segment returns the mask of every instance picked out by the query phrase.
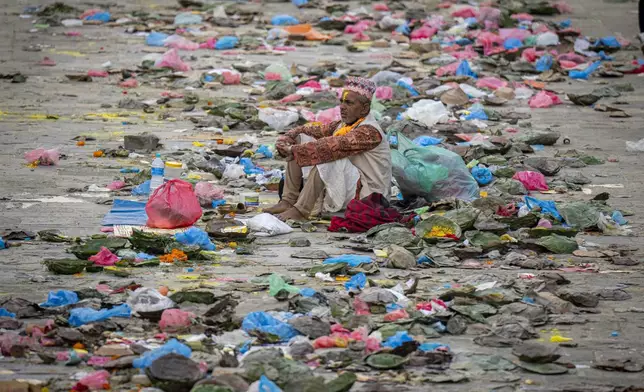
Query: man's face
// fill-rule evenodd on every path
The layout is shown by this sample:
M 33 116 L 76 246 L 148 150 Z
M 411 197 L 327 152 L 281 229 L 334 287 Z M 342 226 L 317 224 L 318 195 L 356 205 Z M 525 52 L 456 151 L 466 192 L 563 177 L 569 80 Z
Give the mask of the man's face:
M 365 98 L 352 91 L 344 90 L 342 95 L 342 99 L 340 107 L 342 121 L 346 124 L 351 125 L 361 118 L 365 117 L 369 111 L 369 103 Z

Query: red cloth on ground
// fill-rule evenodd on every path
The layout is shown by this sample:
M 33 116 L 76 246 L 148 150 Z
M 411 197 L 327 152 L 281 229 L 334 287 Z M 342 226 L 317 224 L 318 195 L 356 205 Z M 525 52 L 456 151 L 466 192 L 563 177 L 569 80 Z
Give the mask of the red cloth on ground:
M 335 216 L 331 220 L 328 230 L 332 232 L 337 232 L 343 229 L 349 232 L 365 232 L 374 227 L 381 224 L 396 222 L 401 218 L 401 215 L 396 209 L 389 207 L 389 203 L 380 193 L 372 193 L 372 194 L 360 200 L 355 199 L 350 201 L 346 209 L 344 218 Z

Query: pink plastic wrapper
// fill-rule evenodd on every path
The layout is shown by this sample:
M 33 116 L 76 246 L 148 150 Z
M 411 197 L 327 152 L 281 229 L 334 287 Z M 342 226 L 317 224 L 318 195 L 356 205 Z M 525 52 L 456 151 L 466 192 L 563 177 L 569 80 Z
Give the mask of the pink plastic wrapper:
M 110 389 L 109 382 L 110 373 L 105 370 L 101 370 L 90 374 L 84 377 L 77 382 L 83 386 L 92 390 Z
M 439 77 L 454 75 L 459 66 L 460 62 L 456 62 L 440 67 L 436 70 L 436 75 Z
M 389 86 L 380 86 L 376 88 L 375 96 L 376 94 L 376 99 L 381 100 L 391 100 L 393 97 L 393 88 Z
M 317 113 L 316 117 L 316 121 L 320 122 L 324 124 L 328 124 L 332 122 L 341 120 L 340 107 L 336 105 L 336 107 L 324 110 Z
M 355 42 L 359 42 L 370 41 L 371 39 L 368 35 L 362 32 L 359 32 L 354 35 L 352 40 Z
M 366 353 L 371 353 L 380 350 L 381 346 L 381 342 L 377 339 L 373 337 L 369 337 L 366 341 L 366 345 L 365 349 Z
M 174 99 L 180 99 L 184 97 L 184 95 L 183 94 L 171 91 L 164 91 L 159 94 L 163 97 L 166 97 Z
M 522 183 L 527 190 L 532 191 L 544 191 L 548 190 L 548 188 L 544 175 L 538 172 L 526 171 L 517 172 L 512 178 Z
M 489 7 L 480 7 L 478 20 L 481 21 L 485 21 L 498 22 L 499 19 L 501 14 L 501 10 L 497 8 Z
M 436 28 L 430 27 L 426 25 L 423 25 L 423 26 L 412 31 L 410 36 L 412 40 L 423 39 L 429 39 L 433 37 L 437 32 L 438 31 Z
M 384 316 L 384 321 L 391 322 L 396 321 L 402 319 L 406 319 L 410 317 L 408 313 L 405 309 L 399 309 L 392 312 L 388 313 Z
M 126 80 L 119 83 L 119 86 L 125 88 L 134 88 L 138 87 L 138 82 L 137 80 L 133 78 L 130 78 Z
M 564 69 L 573 69 L 577 67 L 579 65 L 576 63 L 571 61 L 561 60 L 559 63 L 560 67 Z
M 190 183 L 178 179 L 174 179 L 165 183 L 155 190 L 150 197 L 146 205 L 145 210 L 148 216 L 147 226 L 155 228 L 173 229 L 192 226 L 202 215 L 202 210 Z
M 235 73 L 227 71 L 223 71 L 222 73 L 223 79 L 222 84 L 225 85 L 237 85 L 241 83 L 241 74 L 239 73 Z
M 58 149 L 52 149 L 48 150 L 41 148 L 24 153 L 24 158 L 29 164 L 37 162 L 39 166 L 49 166 L 58 164 L 60 155 Z
M 363 20 L 353 25 L 347 25 L 344 30 L 345 35 L 346 34 L 354 34 L 363 32 L 368 29 L 371 25 L 369 21 L 365 20 Z
M 155 67 L 160 68 L 170 68 L 177 71 L 190 71 L 191 69 L 189 65 L 182 61 L 179 55 L 177 50 L 173 48 L 168 51 L 161 56 L 155 63 Z
M 126 184 L 125 182 L 121 180 L 116 180 L 118 181 L 114 181 L 107 186 L 108 189 L 112 191 L 117 190 L 123 188 Z
M 183 50 L 195 50 L 199 49 L 200 45 L 199 44 L 189 40 L 184 37 L 177 35 L 172 35 L 164 40 L 164 46 L 176 49 Z
M 311 88 L 315 90 L 316 91 L 320 91 L 323 89 L 322 88 L 321 84 L 317 81 L 314 80 L 310 80 L 305 83 L 298 86 L 298 88 Z
M 561 99 L 555 94 L 550 92 L 545 91 L 541 91 L 532 97 L 531 97 L 528 103 L 531 108 L 548 108 L 552 106 L 557 105 L 562 103 Z
M 296 94 L 291 94 L 278 101 L 283 104 L 295 102 L 301 99 L 302 97 L 302 95 Z
M 118 262 L 119 258 L 108 249 L 104 247 L 101 247 L 101 250 L 96 254 L 88 258 L 88 260 L 93 262 L 96 266 L 112 266 Z
M 219 200 L 224 198 L 224 190 L 215 186 L 216 185 L 206 182 L 200 182 L 195 185 L 195 194 L 201 206 L 203 207 L 212 208 L 212 200 Z
M 481 88 L 488 88 L 494 90 L 496 90 L 503 87 L 507 87 L 508 83 L 507 82 L 497 78 L 493 77 L 486 77 L 479 79 L 476 84 L 476 87 Z
M 187 312 L 180 309 L 167 309 L 163 311 L 159 325 L 160 329 L 165 332 L 176 332 L 186 328 L 192 325 L 192 321 L 195 317 L 194 313 Z
M 110 74 L 106 71 L 96 70 L 88 70 L 88 76 L 93 77 L 108 77 L 109 75 Z
M 451 13 L 452 18 L 453 17 L 470 18 L 474 18 L 478 17 L 478 13 L 474 8 L 470 7 L 464 7 Z
M 264 76 L 265 80 L 270 81 L 279 81 L 282 79 L 282 75 L 278 73 L 272 72 L 266 72 Z
M 523 41 L 528 37 L 532 35 L 530 31 L 516 28 L 500 28 L 499 31 L 499 36 L 503 42 L 504 41 L 510 38 L 514 38 Z
M 515 14 L 511 15 L 511 18 L 516 20 L 525 21 L 531 21 L 535 18 L 533 16 L 527 13 L 518 13 L 520 14 Z
M 373 10 L 375 11 L 379 11 L 384 12 L 389 11 L 389 7 L 386 4 L 382 3 L 378 3 L 373 5 Z

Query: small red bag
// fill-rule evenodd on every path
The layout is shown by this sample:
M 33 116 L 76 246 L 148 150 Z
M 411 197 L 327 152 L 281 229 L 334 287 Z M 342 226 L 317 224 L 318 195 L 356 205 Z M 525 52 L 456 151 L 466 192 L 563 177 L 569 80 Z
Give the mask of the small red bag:
M 162 185 L 154 191 L 147 203 L 145 209 L 148 217 L 147 226 L 155 228 L 171 229 L 191 226 L 202 216 L 202 210 L 190 183 L 177 179 L 173 179 Z

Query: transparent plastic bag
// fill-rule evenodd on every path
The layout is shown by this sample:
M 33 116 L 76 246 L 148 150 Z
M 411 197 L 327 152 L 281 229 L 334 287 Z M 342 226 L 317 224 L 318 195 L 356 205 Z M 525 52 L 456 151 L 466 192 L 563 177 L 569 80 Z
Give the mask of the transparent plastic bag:
M 155 67 L 160 68 L 170 68 L 176 71 L 190 71 L 191 69 L 189 65 L 182 61 L 178 53 L 177 49 L 171 49 L 163 54 L 155 63 Z
M 31 164 L 36 163 L 41 166 L 46 166 L 57 165 L 59 161 L 60 152 L 56 149 L 47 150 L 43 148 L 39 148 L 25 153 L 24 157 L 27 162 Z
M 127 304 L 129 305 L 133 312 L 152 312 L 161 311 L 172 307 L 176 304 L 171 299 L 163 295 L 153 288 L 144 287 L 140 287 L 130 294 L 127 300 Z
M 297 112 L 285 110 L 279 110 L 271 108 L 260 108 L 258 116 L 259 120 L 265 123 L 273 129 L 278 130 L 284 130 L 288 125 L 295 123 L 299 119 L 299 115 Z
M 195 194 L 199 202 L 202 207 L 209 207 L 212 205 L 212 201 L 222 199 L 224 198 L 224 190 L 215 186 L 214 184 L 206 182 L 200 182 L 195 185 Z
M 403 135 L 397 132 L 389 132 L 388 138 L 397 135 L 397 145 L 392 150 L 393 175 L 404 197 L 420 196 L 431 202 L 451 197 L 467 201 L 473 200 L 479 197 L 479 187 L 460 156 L 448 150 L 434 146 L 421 147 L 417 146 Z
M 422 99 L 414 103 L 411 108 L 406 111 L 404 115 L 411 119 L 422 123 L 429 127 L 433 126 L 437 123 L 447 121 L 449 117 L 449 113 L 443 104 L 439 101 L 435 101 L 426 99 Z
M 145 209 L 148 217 L 147 225 L 156 228 L 171 229 L 191 226 L 201 217 L 202 211 L 198 200 L 193 191 L 190 183 L 177 179 L 173 179 L 162 185 L 154 191 L 146 205 Z
M 286 283 L 280 275 L 273 273 L 269 278 L 269 295 L 276 296 L 280 291 L 285 290 L 290 293 L 295 294 L 300 293 L 300 289 L 296 287 Z
M 262 213 L 248 220 L 246 223 L 249 229 L 253 231 L 258 236 L 272 236 L 291 233 L 293 230 L 290 226 L 283 222 L 273 215 L 266 213 Z

